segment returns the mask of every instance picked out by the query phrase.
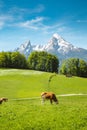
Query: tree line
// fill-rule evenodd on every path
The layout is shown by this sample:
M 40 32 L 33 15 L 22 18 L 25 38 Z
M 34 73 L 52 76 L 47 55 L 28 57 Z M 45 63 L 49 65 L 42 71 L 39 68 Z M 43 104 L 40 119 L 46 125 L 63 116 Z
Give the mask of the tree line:
M 49 54 L 46 52 L 32 52 L 28 58 L 27 60 L 24 55 L 18 52 L 0 52 L 0 68 L 11 68 L 26 69 L 30 69 L 43 71 L 50 72 L 58 72 L 58 67 L 59 63 L 57 57 L 53 55 Z
M 0 68 L 15 68 L 24 69 L 28 67 L 27 65 L 27 61 L 24 55 L 19 53 L 20 52 L 0 52 Z
M 29 57 L 28 58 L 29 67 L 30 69 L 43 71 L 50 72 L 58 72 L 59 61 L 57 57 L 53 55 L 43 51 L 41 52 L 35 52 L 31 53 Z
M 76 58 L 70 58 L 64 61 L 63 62 L 60 69 L 60 73 L 67 75 L 68 74 L 81 77 L 87 77 L 87 62 L 82 59 Z
M 20 52 L 0 52 L 0 68 L 12 68 L 25 69 L 40 70 L 38 71 L 53 72 L 58 73 L 66 75 L 69 74 L 74 76 L 87 77 L 87 62 L 81 59 L 75 58 L 70 58 L 62 62 L 61 66 L 59 66 L 59 60 L 56 56 L 43 51 L 41 52 L 34 51 L 36 52 L 32 52 L 26 60 L 26 57 L 24 55 L 19 53 Z

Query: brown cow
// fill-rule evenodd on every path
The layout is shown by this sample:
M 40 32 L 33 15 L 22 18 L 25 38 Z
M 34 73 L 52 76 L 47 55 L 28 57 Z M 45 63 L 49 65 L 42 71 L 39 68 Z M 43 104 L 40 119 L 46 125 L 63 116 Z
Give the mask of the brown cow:
M 58 103 L 58 99 L 57 99 L 55 94 L 51 92 L 42 92 L 41 94 L 42 102 L 43 104 L 46 99 L 50 100 L 51 105 L 53 102 L 54 101 L 57 105 Z
M 1 105 L 4 100 L 4 102 L 8 101 L 8 98 L 3 97 L 1 98 L 0 99 L 0 103 Z

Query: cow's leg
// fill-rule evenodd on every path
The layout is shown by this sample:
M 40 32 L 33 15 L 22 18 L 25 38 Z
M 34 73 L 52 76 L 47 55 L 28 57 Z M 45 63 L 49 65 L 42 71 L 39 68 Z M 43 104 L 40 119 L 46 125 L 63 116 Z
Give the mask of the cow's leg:
M 44 96 L 42 96 L 41 104 L 44 104 L 45 100 Z
M 53 102 L 51 98 L 50 101 L 51 105 Z

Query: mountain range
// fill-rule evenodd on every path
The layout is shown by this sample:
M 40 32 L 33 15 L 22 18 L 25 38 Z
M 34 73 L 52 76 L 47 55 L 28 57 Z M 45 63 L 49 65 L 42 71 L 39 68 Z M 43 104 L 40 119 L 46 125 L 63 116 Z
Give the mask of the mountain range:
M 18 51 L 23 54 L 27 57 L 29 56 L 31 52 L 36 51 L 45 51 L 49 53 L 53 54 L 57 56 L 59 60 L 60 61 L 64 60 L 68 58 L 73 58 L 71 57 L 76 58 L 85 59 L 83 60 L 87 61 L 87 50 L 82 48 L 76 47 L 71 44 L 65 40 L 59 35 L 55 33 L 56 34 L 53 34 L 52 38 L 49 40 L 47 44 L 43 45 L 32 45 L 30 41 L 28 41 L 23 44 L 21 44 L 21 46 L 14 50 L 17 51 Z

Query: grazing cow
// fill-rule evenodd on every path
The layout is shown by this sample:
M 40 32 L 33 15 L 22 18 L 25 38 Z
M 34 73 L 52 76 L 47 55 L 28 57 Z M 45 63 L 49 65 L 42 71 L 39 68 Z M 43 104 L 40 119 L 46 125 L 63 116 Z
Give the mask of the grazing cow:
M 0 99 L 0 103 L 1 105 L 3 101 L 4 102 L 8 101 L 8 98 L 3 97 L 1 98 Z
M 57 105 L 58 103 L 58 99 L 57 99 L 55 94 L 51 92 L 43 92 L 41 93 L 42 103 L 44 103 L 45 99 L 51 100 L 50 101 L 51 105 L 53 102 L 54 101 Z

